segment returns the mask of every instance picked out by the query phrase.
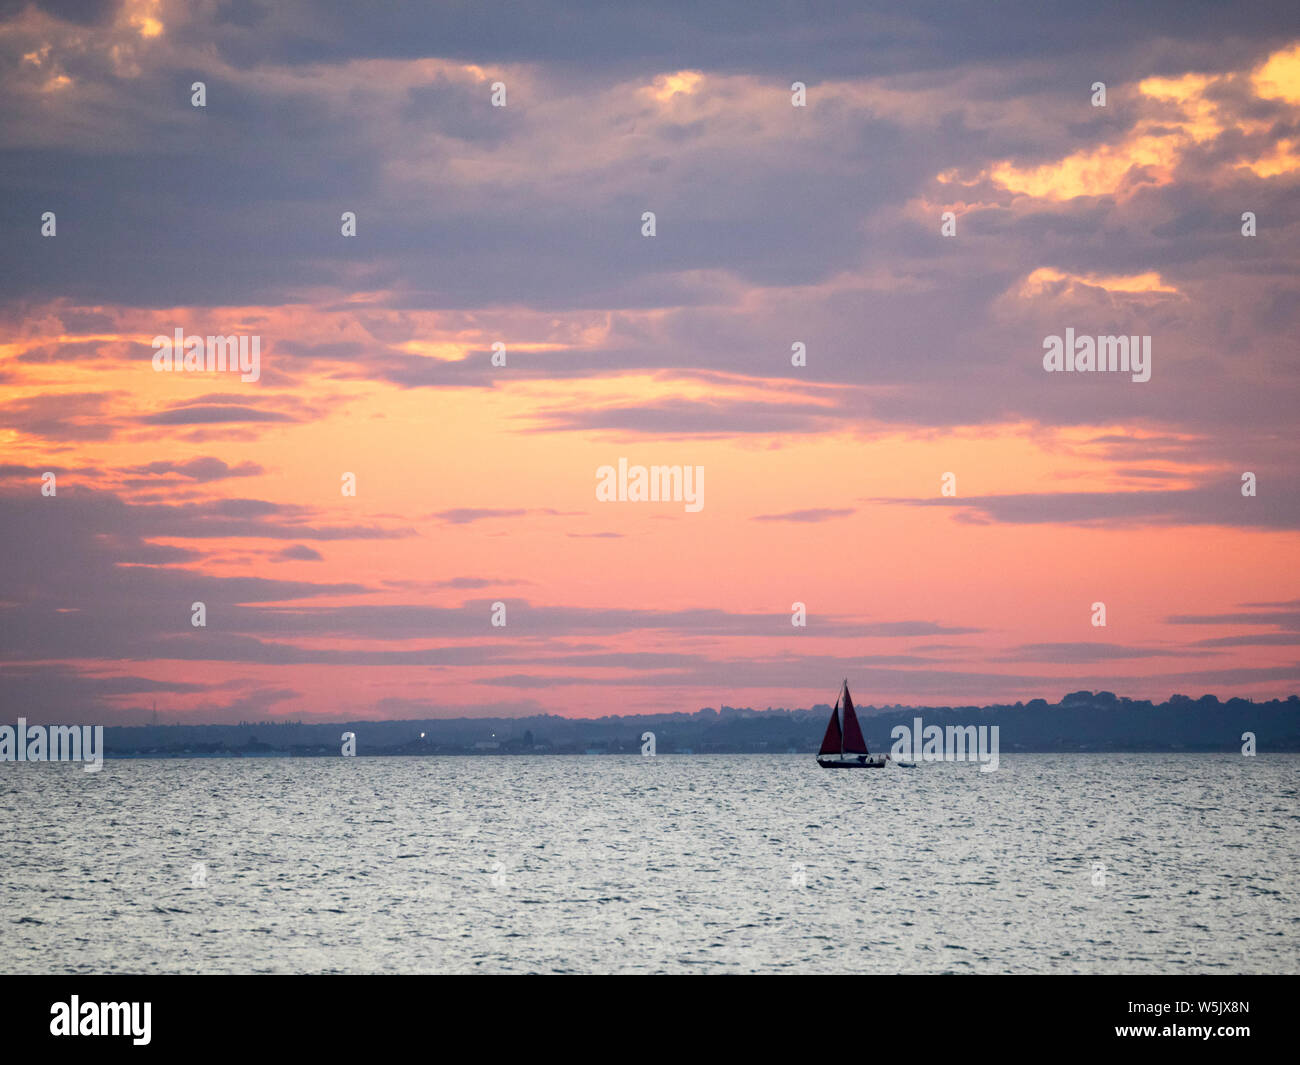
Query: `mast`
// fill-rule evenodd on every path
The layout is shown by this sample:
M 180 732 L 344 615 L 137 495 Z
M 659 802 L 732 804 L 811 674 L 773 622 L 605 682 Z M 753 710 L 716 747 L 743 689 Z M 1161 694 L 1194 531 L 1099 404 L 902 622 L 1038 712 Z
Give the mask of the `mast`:
M 843 678 L 839 696 L 837 699 L 837 707 L 843 704 L 843 700 L 847 695 L 847 678 Z M 844 756 L 844 749 L 843 726 L 841 732 L 840 756 L 842 760 Z

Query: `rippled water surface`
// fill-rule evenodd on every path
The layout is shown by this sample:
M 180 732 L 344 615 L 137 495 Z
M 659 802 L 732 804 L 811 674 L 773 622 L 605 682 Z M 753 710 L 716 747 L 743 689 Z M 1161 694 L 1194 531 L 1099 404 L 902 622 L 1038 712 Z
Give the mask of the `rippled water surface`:
M 1300 970 L 1300 755 L 1019 755 L 987 774 L 968 764 L 925 764 L 914 770 L 822 771 L 806 756 L 735 756 L 109 760 L 98 775 L 62 764 L 0 764 L 0 969 L 6 972 L 768 972 L 1295 972 Z

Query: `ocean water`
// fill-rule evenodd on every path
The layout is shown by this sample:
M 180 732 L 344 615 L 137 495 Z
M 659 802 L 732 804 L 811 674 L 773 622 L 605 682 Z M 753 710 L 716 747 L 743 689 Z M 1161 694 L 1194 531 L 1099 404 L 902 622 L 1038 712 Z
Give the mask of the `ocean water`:
M 480 972 L 713 972 L 1272 973 L 1300 971 L 1300 755 L 1010 755 L 990 774 L 968 764 L 923 764 L 914 770 L 822 771 L 809 755 L 660 757 L 495 757 L 108 761 L 97 775 L 70 764 L 0 764 L 0 971 L 9 973 Z

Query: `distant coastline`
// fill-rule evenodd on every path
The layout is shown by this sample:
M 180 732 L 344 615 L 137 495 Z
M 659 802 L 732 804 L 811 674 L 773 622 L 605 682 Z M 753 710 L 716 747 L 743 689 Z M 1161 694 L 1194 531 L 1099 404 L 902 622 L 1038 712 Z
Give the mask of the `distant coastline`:
M 653 732 L 657 754 L 811 753 L 818 746 L 829 707 L 820 705 L 801 710 L 732 708 L 586 719 L 544 715 L 515 718 L 470 718 L 327 722 L 243 722 L 236 724 L 158 724 L 104 727 L 104 757 L 339 757 L 342 733 L 354 732 L 357 756 L 464 755 L 477 756 L 641 754 L 643 733 Z M 1044 700 L 986 706 L 859 707 L 865 738 L 873 751 L 888 751 L 891 729 L 922 716 L 927 725 L 999 725 L 1003 753 L 1170 752 L 1241 752 L 1244 734 L 1251 733 L 1259 753 L 1300 751 L 1300 695 L 1260 702 L 1176 695 L 1162 703 L 1118 697 L 1112 693 L 1080 691 L 1051 704 Z

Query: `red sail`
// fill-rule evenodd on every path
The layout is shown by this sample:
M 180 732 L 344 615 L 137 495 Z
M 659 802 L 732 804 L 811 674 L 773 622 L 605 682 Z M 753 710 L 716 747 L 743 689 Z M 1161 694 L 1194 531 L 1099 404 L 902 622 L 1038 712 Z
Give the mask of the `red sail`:
M 844 695 L 844 753 L 853 755 L 868 754 L 869 752 L 858 721 L 851 698 L 846 685 Z
M 837 699 L 818 754 L 823 755 L 831 754 L 839 756 L 842 750 L 841 732 L 839 722 L 839 703 Z

